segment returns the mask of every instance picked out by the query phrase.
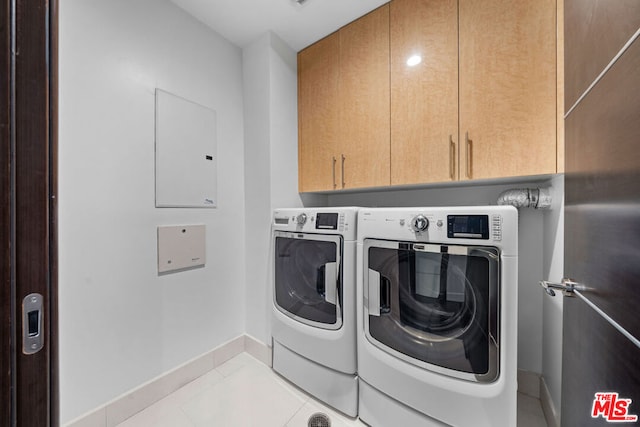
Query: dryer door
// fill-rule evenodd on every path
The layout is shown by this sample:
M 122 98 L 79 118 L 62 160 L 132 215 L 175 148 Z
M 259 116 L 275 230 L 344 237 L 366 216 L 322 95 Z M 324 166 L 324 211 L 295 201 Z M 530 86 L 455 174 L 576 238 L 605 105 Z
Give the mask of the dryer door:
M 323 235 L 303 233 L 274 232 L 275 241 L 274 264 L 274 303 L 281 312 L 303 323 L 326 329 L 339 329 L 342 325 L 342 271 L 341 267 L 342 251 L 342 237 L 338 235 Z
M 364 241 L 365 284 L 365 331 L 367 339 L 380 348 L 406 361 L 446 375 L 477 382 L 495 382 L 499 373 L 499 333 L 498 329 L 499 273 L 500 254 L 497 248 L 382 241 L 368 239 Z

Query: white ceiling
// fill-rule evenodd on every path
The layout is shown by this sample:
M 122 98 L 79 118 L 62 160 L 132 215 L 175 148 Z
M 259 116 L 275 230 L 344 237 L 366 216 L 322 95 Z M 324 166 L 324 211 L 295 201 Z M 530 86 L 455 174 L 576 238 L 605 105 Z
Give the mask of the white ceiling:
M 270 30 L 282 38 L 291 48 L 298 51 L 381 5 L 386 3 L 390 0 L 308 0 L 301 7 L 293 0 L 170 0 L 175 4 L 195 17 L 238 46 L 243 47 L 251 43 Z

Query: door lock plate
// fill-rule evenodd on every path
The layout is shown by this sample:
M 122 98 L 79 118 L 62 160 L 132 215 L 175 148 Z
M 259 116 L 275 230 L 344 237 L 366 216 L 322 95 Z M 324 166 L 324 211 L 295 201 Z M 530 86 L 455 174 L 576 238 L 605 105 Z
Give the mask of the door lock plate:
M 23 318 L 23 347 L 22 352 L 27 355 L 35 354 L 42 349 L 44 345 L 43 322 L 43 296 L 37 293 L 33 293 L 26 296 L 23 300 L 22 308 Z

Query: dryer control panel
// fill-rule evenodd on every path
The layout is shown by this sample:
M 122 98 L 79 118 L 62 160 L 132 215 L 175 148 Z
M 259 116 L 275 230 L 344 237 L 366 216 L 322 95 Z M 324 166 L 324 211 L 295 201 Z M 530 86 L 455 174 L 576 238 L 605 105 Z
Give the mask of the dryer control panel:
M 518 225 L 517 210 L 511 206 L 459 206 L 455 207 L 424 207 L 402 208 L 361 208 L 358 215 L 358 240 L 372 238 L 402 241 L 435 242 L 443 244 L 497 245 L 508 254 L 517 253 L 517 245 Z
M 323 230 L 337 230 L 339 221 L 339 214 L 330 212 L 318 212 L 316 215 L 315 228 Z M 341 225 L 344 226 L 344 215 L 342 215 Z
M 447 215 L 447 238 L 480 239 L 489 240 L 489 219 L 488 215 Z
M 274 211 L 273 222 L 273 230 L 302 232 L 322 234 L 339 234 L 344 236 L 348 240 L 355 240 L 356 236 L 357 214 L 358 209 L 349 207 L 347 208 L 339 207 L 341 208 L 311 208 L 289 209 L 278 209 Z

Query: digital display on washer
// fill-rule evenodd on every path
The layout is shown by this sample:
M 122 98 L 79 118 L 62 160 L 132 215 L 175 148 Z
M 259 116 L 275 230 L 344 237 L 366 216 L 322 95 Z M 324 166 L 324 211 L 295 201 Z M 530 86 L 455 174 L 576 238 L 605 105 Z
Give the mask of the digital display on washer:
M 317 213 L 316 218 L 316 229 L 324 229 L 337 230 L 338 222 L 338 213 Z
M 447 234 L 448 238 L 483 239 L 488 240 L 489 238 L 489 222 L 488 215 L 447 215 Z
M 287 217 L 275 217 L 275 224 L 282 225 L 287 225 L 289 222 L 289 218 Z

